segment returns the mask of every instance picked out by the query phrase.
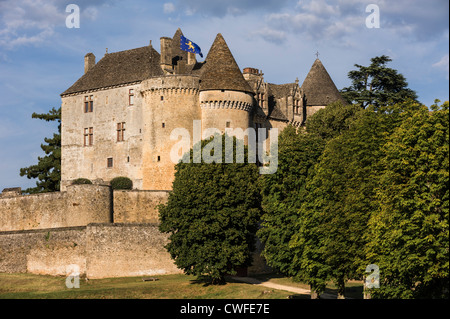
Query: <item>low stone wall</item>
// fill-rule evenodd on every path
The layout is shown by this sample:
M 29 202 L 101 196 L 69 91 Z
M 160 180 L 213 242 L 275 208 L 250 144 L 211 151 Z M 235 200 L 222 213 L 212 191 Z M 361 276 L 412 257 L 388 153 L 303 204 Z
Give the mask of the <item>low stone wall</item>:
M 113 205 L 114 209 L 114 223 L 159 223 L 159 215 L 157 205 L 166 203 L 169 195 L 169 191 L 162 191 L 128 190 L 114 190 L 113 195 L 114 201 Z
M 169 274 L 182 273 L 182 271 L 176 268 L 170 255 L 164 247 L 168 242 L 168 235 L 159 232 L 157 225 L 151 224 L 102 224 L 100 225 L 89 225 L 87 235 L 87 247 L 88 257 L 86 274 L 88 278 L 94 278 Z
M 16 272 L 22 273 L 27 272 L 38 274 L 66 275 L 66 267 L 72 264 L 77 264 L 80 268 L 81 273 L 85 273 L 86 255 L 85 246 L 86 230 L 86 226 L 82 227 L 61 228 L 6 232 L 0 232 L 0 272 L 5 272 L 9 273 Z
M 157 225 L 151 224 L 90 224 L 89 226 L 5 232 L 0 232 L 0 272 L 15 273 L 26 273 L 57 275 L 68 275 L 71 265 L 78 265 L 81 275 L 85 275 L 89 278 L 100 278 L 182 273 L 177 269 L 164 246 L 167 242 L 167 235 L 159 232 Z
M 84 226 L 90 223 L 103 223 L 112 221 L 112 193 L 109 186 L 95 185 L 72 185 L 67 187 L 67 191 L 37 194 L 22 196 L 10 196 L 0 198 L 0 231 L 9 231 L 41 229 L 80 226 Z

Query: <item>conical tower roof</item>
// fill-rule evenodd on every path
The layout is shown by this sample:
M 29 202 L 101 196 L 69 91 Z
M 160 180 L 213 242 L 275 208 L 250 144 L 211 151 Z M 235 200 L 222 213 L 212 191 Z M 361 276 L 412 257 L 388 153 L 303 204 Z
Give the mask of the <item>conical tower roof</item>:
M 302 89 L 304 93 L 306 101 L 306 106 L 325 106 L 333 102 L 338 101 L 345 103 L 334 83 L 327 71 L 320 60 L 316 59 L 311 68 L 307 76 L 302 85 Z
M 172 58 L 178 56 L 182 57 L 183 60 L 187 61 L 187 57 L 188 55 L 187 51 L 181 50 L 180 45 L 180 39 L 183 34 L 181 29 L 179 28 L 178 28 L 175 33 L 172 39 L 172 43 L 171 48 Z
M 200 86 L 200 91 L 211 90 L 230 90 L 254 93 L 247 81 L 244 78 L 235 60 L 222 35 L 218 33 L 207 55 L 202 71 Z

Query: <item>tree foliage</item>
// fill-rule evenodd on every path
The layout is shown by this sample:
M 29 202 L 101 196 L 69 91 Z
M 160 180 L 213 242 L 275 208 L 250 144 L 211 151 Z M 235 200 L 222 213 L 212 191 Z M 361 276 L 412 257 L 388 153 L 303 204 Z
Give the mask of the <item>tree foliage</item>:
M 117 190 L 131 190 L 133 187 L 133 183 L 131 179 L 127 177 L 123 176 L 113 178 L 110 182 L 111 188 Z
M 402 123 L 390 137 L 385 147 L 385 155 L 382 162 L 385 169 L 381 177 L 377 197 L 380 207 L 376 213 L 372 214 L 369 225 L 368 243 L 366 250 L 368 262 L 375 263 L 380 267 L 381 277 L 381 287 L 371 292 L 374 297 L 387 298 L 437 298 L 448 297 L 449 271 L 449 225 L 449 105 L 447 101 L 441 106 L 433 105 L 430 110 L 424 106 L 415 111 L 402 113 Z
M 233 138 L 215 135 L 212 139 L 201 141 L 202 152 L 209 152 L 217 157 L 219 150 L 209 146 L 215 141 L 222 141 L 221 147 L 222 153 L 218 160 L 208 163 L 202 158 L 201 163 L 194 163 L 194 149 L 190 151 L 190 162 L 179 162 L 175 167 L 175 178 L 173 184 L 173 189 L 166 204 L 159 207 L 160 217 L 160 230 L 169 234 L 169 242 L 166 247 L 178 268 L 183 269 L 186 274 L 209 277 L 212 283 L 216 284 L 222 282 L 226 274 L 234 274 L 238 268 L 249 266 L 252 260 L 251 254 L 255 247 L 255 236 L 261 212 L 260 203 L 261 199 L 257 182 L 259 175 L 258 167 L 252 163 L 248 163 L 248 151 L 245 147 L 244 163 L 225 163 L 225 141 L 233 143 L 236 147 L 233 153 L 235 158 L 237 145 L 243 142 Z
M 411 99 L 416 100 L 417 96 L 415 92 L 407 87 L 408 84 L 404 76 L 394 69 L 386 67 L 387 63 L 393 60 L 387 56 L 384 55 L 372 58 L 370 66 L 363 66 L 355 63 L 357 70 L 349 71 L 348 76 L 352 82 L 351 86 L 345 88 L 340 91 L 342 96 L 350 103 L 354 103 L 364 108 L 370 105 L 377 107 L 389 104 L 394 104 Z
M 308 191 L 300 212 L 298 227 L 300 231 L 294 238 L 292 244 L 301 253 L 296 262 L 297 273 L 304 271 L 305 265 L 314 265 L 315 271 L 310 274 L 311 279 L 316 276 L 315 281 L 322 283 L 328 280 L 334 280 L 337 286 L 339 295 L 344 295 L 345 282 L 351 279 L 361 279 L 361 268 L 365 261 L 364 247 L 366 243 L 364 235 L 367 230 L 367 223 L 372 213 L 377 207 L 374 190 L 378 187 L 378 177 L 383 168 L 378 164 L 383 156 L 383 147 L 387 137 L 399 123 L 398 118 L 402 108 L 415 107 L 409 103 L 400 106 L 392 107 L 383 111 L 379 110 L 367 109 L 360 112 L 349 128 L 328 142 L 322 154 L 306 187 Z
M 302 129 L 298 131 L 292 127 L 286 128 L 279 137 L 278 169 L 276 174 L 264 176 L 262 180 L 263 208 L 262 227 L 257 234 L 265 245 L 263 254 L 269 265 L 285 275 L 292 276 L 296 279 L 309 283 L 314 291 L 319 292 L 323 289 L 324 280 L 319 279 L 319 273 L 323 270 L 315 269 L 317 265 L 303 264 L 302 253 L 308 254 L 303 250 L 307 245 L 303 242 L 297 246 L 295 239 L 299 232 L 299 219 L 303 218 L 303 212 L 299 213 L 300 207 L 304 205 L 311 191 L 307 187 L 308 180 L 313 176 L 314 168 L 325 147 L 327 141 L 349 129 L 350 124 L 358 115 L 362 111 L 359 107 L 334 103 L 315 113 L 308 121 L 306 132 Z M 312 246 L 317 239 L 310 233 L 302 239 L 310 241 Z M 303 235 L 315 228 L 308 224 L 304 229 Z
M 282 132 L 279 137 L 278 160 L 278 169 L 276 174 L 263 175 L 261 179 L 262 195 L 262 205 L 264 212 L 261 219 L 261 228 L 258 232 L 258 236 L 264 244 L 263 255 L 271 267 L 287 275 L 292 275 L 292 262 L 294 255 L 289 245 L 291 238 L 297 230 L 295 224 L 298 217 L 298 212 L 301 203 L 306 194 L 305 189 L 306 180 L 311 169 L 324 148 L 325 142 L 315 134 L 308 134 L 289 125 Z
M 38 163 L 25 168 L 20 168 L 20 176 L 25 176 L 30 179 L 34 179 L 37 178 L 36 187 L 26 189 L 24 193 L 37 193 L 59 191 L 60 187 L 61 173 L 61 109 L 52 108 L 49 113 L 41 114 L 33 113 L 32 118 L 44 120 L 48 122 L 53 121 L 58 121 L 58 133 L 54 133 L 52 138 L 45 138 L 44 140 L 46 144 L 41 144 L 41 149 L 45 152 L 45 156 L 41 157 L 38 157 Z

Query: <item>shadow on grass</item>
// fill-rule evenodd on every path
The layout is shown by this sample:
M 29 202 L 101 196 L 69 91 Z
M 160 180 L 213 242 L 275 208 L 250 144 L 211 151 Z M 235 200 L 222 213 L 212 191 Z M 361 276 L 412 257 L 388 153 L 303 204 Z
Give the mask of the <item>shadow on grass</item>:
M 222 286 L 227 284 L 227 280 L 224 279 L 223 281 L 215 282 L 213 280 L 210 276 L 198 276 L 198 277 L 192 280 L 190 280 L 190 284 L 194 284 L 201 285 L 204 287 L 213 286 Z

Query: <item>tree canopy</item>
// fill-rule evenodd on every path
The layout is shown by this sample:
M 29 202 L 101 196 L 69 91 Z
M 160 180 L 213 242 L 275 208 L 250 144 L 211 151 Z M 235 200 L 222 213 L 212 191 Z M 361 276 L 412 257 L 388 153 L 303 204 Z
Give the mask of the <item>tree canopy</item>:
M 372 58 L 370 66 L 363 66 L 355 63 L 356 70 L 349 71 L 348 76 L 351 80 L 351 86 L 342 89 L 340 93 L 349 103 L 353 103 L 365 108 L 371 105 L 377 107 L 385 105 L 398 103 L 410 99 L 417 100 L 417 96 L 415 92 L 409 88 L 405 77 L 395 69 L 387 68 L 387 63 L 393 61 L 390 57 L 384 55 Z
M 194 149 L 190 151 L 190 162 L 179 162 L 175 167 L 175 177 L 172 190 L 166 204 L 159 207 L 160 217 L 160 230 L 169 234 L 169 242 L 166 247 L 178 268 L 183 269 L 186 274 L 209 277 L 211 282 L 215 284 L 223 282 L 225 274 L 234 274 L 238 268 L 250 266 L 252 259 L 252 252 L 255 248 L 255 236 L 261 212 L 260 203 L 261 199 L 257 182 L 259 175 L 258 166 L 253 163 L 248 163 L 248 150 L 245 146 L 244 163 L 225 163 L 225 143 L 234 143 L 233 157 L 236 158 L 236 150 L 241 141 L 233 137 L 215 135 L 212 139 L 201 141 L 201 151 L 216 156 L 216 160 L 210 163 L 205 162 L 204 155 L 200 163 L 194 163 Z M 219 141 L 223 142 L 219 146 L 223 153 L 217 157 L 218 148 L 210 148 L 211 144 Z
M 449 105 L 447 101 L 442 106 L 433 105 L 430 110 L 425 106 L 401 114 L 402 120 L 401 125 L 393 132 L 385 146 L 385 153 L 382 163 L 384 170 L 380 178 L 380 185 L 377 191 L 379 209 L 371 215 L 366 250 L 368 262 L 375 263 L 380 267 L 381 277 L 381 285 L 379 289 L 372 289 L 371 293 L 374 297 L 385 298 L 448 298 L 449 272 L 449 155 Z
M 38 157 L 38 163 L 25 168 L 20 168 L 20 176 L 25 176 L 30 179 L 34 179 L 37 178 L 36 187 L 30 188 L 23 191 L 26 193 L 37 193 L 59 191 L 60 187 L 61 171 L 61 109 L 52 108 L 48 113 L 41 114 L 33 113 L 32 118 L 44 120 L 48 122 L 55 121 L 59 123 L 58 128 L 58 133 L 54 133 L 52 138 L 44 138 L 45 144 L 41 144 L 41 149 L 45 152 L 45 156 L 41 157 Z

